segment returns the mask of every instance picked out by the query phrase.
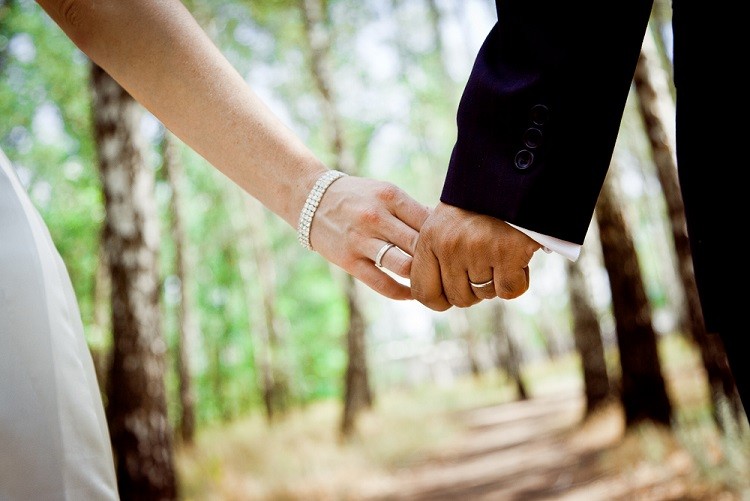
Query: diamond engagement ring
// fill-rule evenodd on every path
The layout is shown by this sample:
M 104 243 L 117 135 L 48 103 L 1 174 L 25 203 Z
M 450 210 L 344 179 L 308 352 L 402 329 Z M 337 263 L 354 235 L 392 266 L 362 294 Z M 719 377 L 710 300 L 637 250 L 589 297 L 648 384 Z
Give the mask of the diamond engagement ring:
M 470 281 L 469 279 L 469 282 L 472 287 L 479 288 L 487 287 L 493 283 L 493 279 L 491 279 L 485 282 L 477 283 Z
M 395 247 L 395 244 L 391 243 L 385 243 L 380 249 L 377 254 L 375 258 L 375 263 L 376 267 L 381 268 L 383 267 L 382 262 L 381 263 L 383 257 L 387 251 L 393 247 Z

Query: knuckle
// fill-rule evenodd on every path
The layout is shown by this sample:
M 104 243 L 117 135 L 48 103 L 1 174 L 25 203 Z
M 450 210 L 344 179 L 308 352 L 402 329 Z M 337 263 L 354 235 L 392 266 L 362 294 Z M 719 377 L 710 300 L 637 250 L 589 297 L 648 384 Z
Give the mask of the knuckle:
M 436 248 L 436 253 L 440 256 L 444 258 L 453 259 L 453 257 L 459 255 L 461 243 L 460 239 L 451 234 L 449 234 L 438 242 Z
M 60 5 L 60 13 L 67 23 L 72 27 L 79 27 L 82 23 L 86 7 L 85 6 L 85 2 L 78 0 L 64 0 Z
M 497 296 L 503 299 L 509 300 L 510 299 L 514 299 L 522 295 L 526 291 L 525 287 L 519 287 L 507 280 L 501 280 L 496 289 Z
M 487 240 L 484 235 L 478 232 L 472 232 L 467 235 L 465 240 L 467 247 L 485 252 L 487 248 Z
M 362 210 L 359 216 L 360 222 L 366 225 L 378 225 L 382 221 L 382 217 L 379 212 L 376 208 L 367 208 Z
M 385 183 L 377 190 L 376 195 L 378 199 L 387 204 L 391 203 L 398 199 L 400 195 L 401 190 L 396 186 L 390 183 Z

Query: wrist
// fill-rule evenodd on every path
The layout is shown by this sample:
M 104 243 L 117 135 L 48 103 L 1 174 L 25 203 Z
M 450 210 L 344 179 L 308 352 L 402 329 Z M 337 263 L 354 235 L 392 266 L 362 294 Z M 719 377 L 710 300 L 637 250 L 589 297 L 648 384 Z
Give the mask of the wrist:
M 342 177 L 347 176 L 343 172 L 335 170 L 328 170 L 319 174 L 316 178 L 306 197 L 305 201 L 299 213 L 297 225 L 297 234 L 299 243 L 308 250 L 314 250 L 310 240 L 310 235 L 314 217 L 321 202 L 330 185 Z

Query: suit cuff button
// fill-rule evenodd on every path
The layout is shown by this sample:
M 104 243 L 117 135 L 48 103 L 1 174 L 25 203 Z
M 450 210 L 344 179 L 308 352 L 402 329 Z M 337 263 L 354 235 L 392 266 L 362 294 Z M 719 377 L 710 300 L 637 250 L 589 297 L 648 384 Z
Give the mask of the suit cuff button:
M 534 160 L 534 155 L 529 151 L 524 149 L 518 152 L 515 157 L 515 166 L 520 170 L 524 170 L 531 166 Z
M 530 111 L 530 118 L 531 122 L 535 125 L 540 126 L 545 124 L 547 120 L 549 112 L 547 106 L 541 104 L 537 104 L 532 107 Z
M 525 146 L 530 149 L 534 149 L 538 147 L 542 144 L 543 135 L 541 130 L 533 127 L 526 130 L 523 136 L 523 141 Z

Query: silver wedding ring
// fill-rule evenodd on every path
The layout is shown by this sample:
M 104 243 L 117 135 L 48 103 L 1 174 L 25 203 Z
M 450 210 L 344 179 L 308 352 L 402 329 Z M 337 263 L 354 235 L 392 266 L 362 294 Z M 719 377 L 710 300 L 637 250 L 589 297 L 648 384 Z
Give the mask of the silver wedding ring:
M 385 243 L 380 249 L 377 254 L 375 258 L 375 264 L 378 268 L 382 268 L 383 266 L 381 261 L 386 252 L 393 247 L 395 247 L 395 244 L 391 243 Z
M 472 287 L 479 288 L 487 287 L 493 283 L 493 279 L 491 279 L 485 282 L 477 283 L 476 283 L 469 280 L 469 282 Z

